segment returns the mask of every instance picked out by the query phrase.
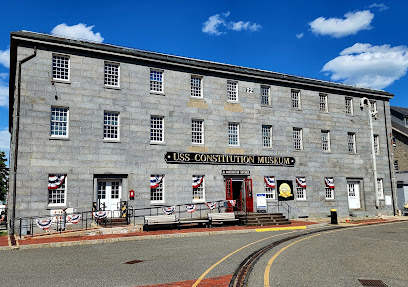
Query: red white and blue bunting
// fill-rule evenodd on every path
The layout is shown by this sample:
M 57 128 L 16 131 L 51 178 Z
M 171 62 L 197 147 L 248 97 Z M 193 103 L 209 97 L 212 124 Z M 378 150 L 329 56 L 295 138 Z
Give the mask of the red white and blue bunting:
M 150 185 L 151 188 L 157 188 L 160 184 L 163 178 L 163 176 L 151 176 Z
M 48 218 L 50 219 L 36 219 L 36 223 L 38 227 L 44 230 L 46 230 L 50 228 L 52 224 L 52 218 Z
M 215 202 L 207 202 L 206 204 L 209 209 L 212 210 L 216 208 L 217 207 L 217 203 Z
M 236 200 L 226 200 L 228 201 L 230 205 L 234 207 L 236 204 Z
M 271 188 L 275 188 L 275 178 L 273 177 L 266 177 L 265 175 L 264 180 L 267 186 Z
M 296 177 L 296 181 L 300 187 L 306 188 L 306 178 L 304 177 Z
M 93 212 L 92 214 L 95 219 L 100 220 L 107 218 L 108 214 L 108 211 L 96 211 L 98 212 Z
M 81 219 L 81 215 L 79 214 L 71 214 L 73 215 L 68 215 L 67 218 L 69 222 L 73 224 L 77 224 L 80 220 Z
M 189 213 L 193 213 L 196 209 L 196 205 L 194 204 L 190 204 L 192 205 L 185 205 L 186 211 Z
M 193 182 L 192 184 L 193 188 L 197 188 L 202 184 L 204 177 L 205 176 L 193 176 Z
M 66 175 L 60 174 L 58 175 L 50 175 L 48 181 L 48 189 L 55 189 L 59 188 L 64 181 L 66 177 Z
M 162 207 L 163 212 L 168 215 L 171 215 L 175 210 L 175 206 L 170 206 L 168 207 Z
M 333 189 L 335 188 L 334 183 L 334 179 L 332 178 L 325 178 L 325 183 L 328 188 Z

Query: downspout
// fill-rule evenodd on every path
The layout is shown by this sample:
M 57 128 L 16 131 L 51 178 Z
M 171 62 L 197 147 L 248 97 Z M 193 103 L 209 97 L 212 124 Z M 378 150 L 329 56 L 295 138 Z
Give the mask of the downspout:
M 389 132 L 387 128 L 387 120 L 385 106 L 385 101 L 383 101 L 383 106 L 385 123 L 386 131 L 387 146 L 388 158 L 390 175 L 391 191 L 392 198 L 393 214 L 396 215 L 396 207 L 395 201 L 396 197 L 395 192 L 395 187 L 394 182 L 395 178 L 394 169 L 391 163 L 392 158 L 391 160 L 392 155 L 391 154 L 390 149 Z
M 20 111 L 20 101 L 21 95 L 20 97 L 21 87 L 21 70 L 22 64 L 28 61 L 36 56 L 37 52 L 37 48 L 38 47 L 34 46 L 34 53 L 24 58 L 18 62 L 18 77 L 17 92 L 16 115 L 16 119 L 15 117 L 16 122 L 15 127 L 16 125 L 15 136 L 15 146 L 12 171 L 13 173 L 13 192 L 12 196 L 13 200 L 12 211 L 12 216 L 10 220 L 10 230 L 12 235 L 14 235 L 16 207 L 16 188 L 17 178 L 16 180 L 17 168 L 18 147 L 19 139 L 19 133 Z

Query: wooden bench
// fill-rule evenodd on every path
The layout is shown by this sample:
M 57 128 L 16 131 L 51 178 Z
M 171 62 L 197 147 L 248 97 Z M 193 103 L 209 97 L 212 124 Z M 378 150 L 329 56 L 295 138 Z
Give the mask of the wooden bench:
M 188 219 L 180 219 L 179 222 L 181 225 L 184 224 L 193 224 L 206 225 L 208 228 L 209 224 L 209 219 L 197 219 L 191 218 L 193 219 L 186 218 Z
M 164 225 L 177 225 L 178 229 L 180 229 L 180 223 L 178 219 L 177 220 L 175 215 L 157 215 L 155 216 L 145 216 L 144 219 L 144 228 L 147 232 L 149 226 Z
M 208 214 L 209 224 L 211 227 L 214 222 L 220 223 L 231 222 L 239 222 L 239 219 L 235 217 L 235 214 L 231 212 L 232 213 L 210 213 Z

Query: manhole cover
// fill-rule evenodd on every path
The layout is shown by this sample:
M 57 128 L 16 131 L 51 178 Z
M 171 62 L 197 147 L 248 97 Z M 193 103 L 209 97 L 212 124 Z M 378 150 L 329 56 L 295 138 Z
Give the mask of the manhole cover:
M 132 260 L 134 261 L 130 261 L 123 263 L 126 264 L 134 264 L 139 263 L 144 261 L 141 260 Z
M 358 279 L 362 286 L 373 287 L 388 287 L 387 285 L 380 280 L 376 280 L 362 279 Z

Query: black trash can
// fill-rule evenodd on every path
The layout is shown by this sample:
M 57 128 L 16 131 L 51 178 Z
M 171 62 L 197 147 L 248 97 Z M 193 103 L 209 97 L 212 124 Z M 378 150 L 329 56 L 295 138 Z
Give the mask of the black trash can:
M 330 210 L 331 214 L 331 224 L 338 224 L 337 217 L 337 211 L 336 209 L 332 209 Z

